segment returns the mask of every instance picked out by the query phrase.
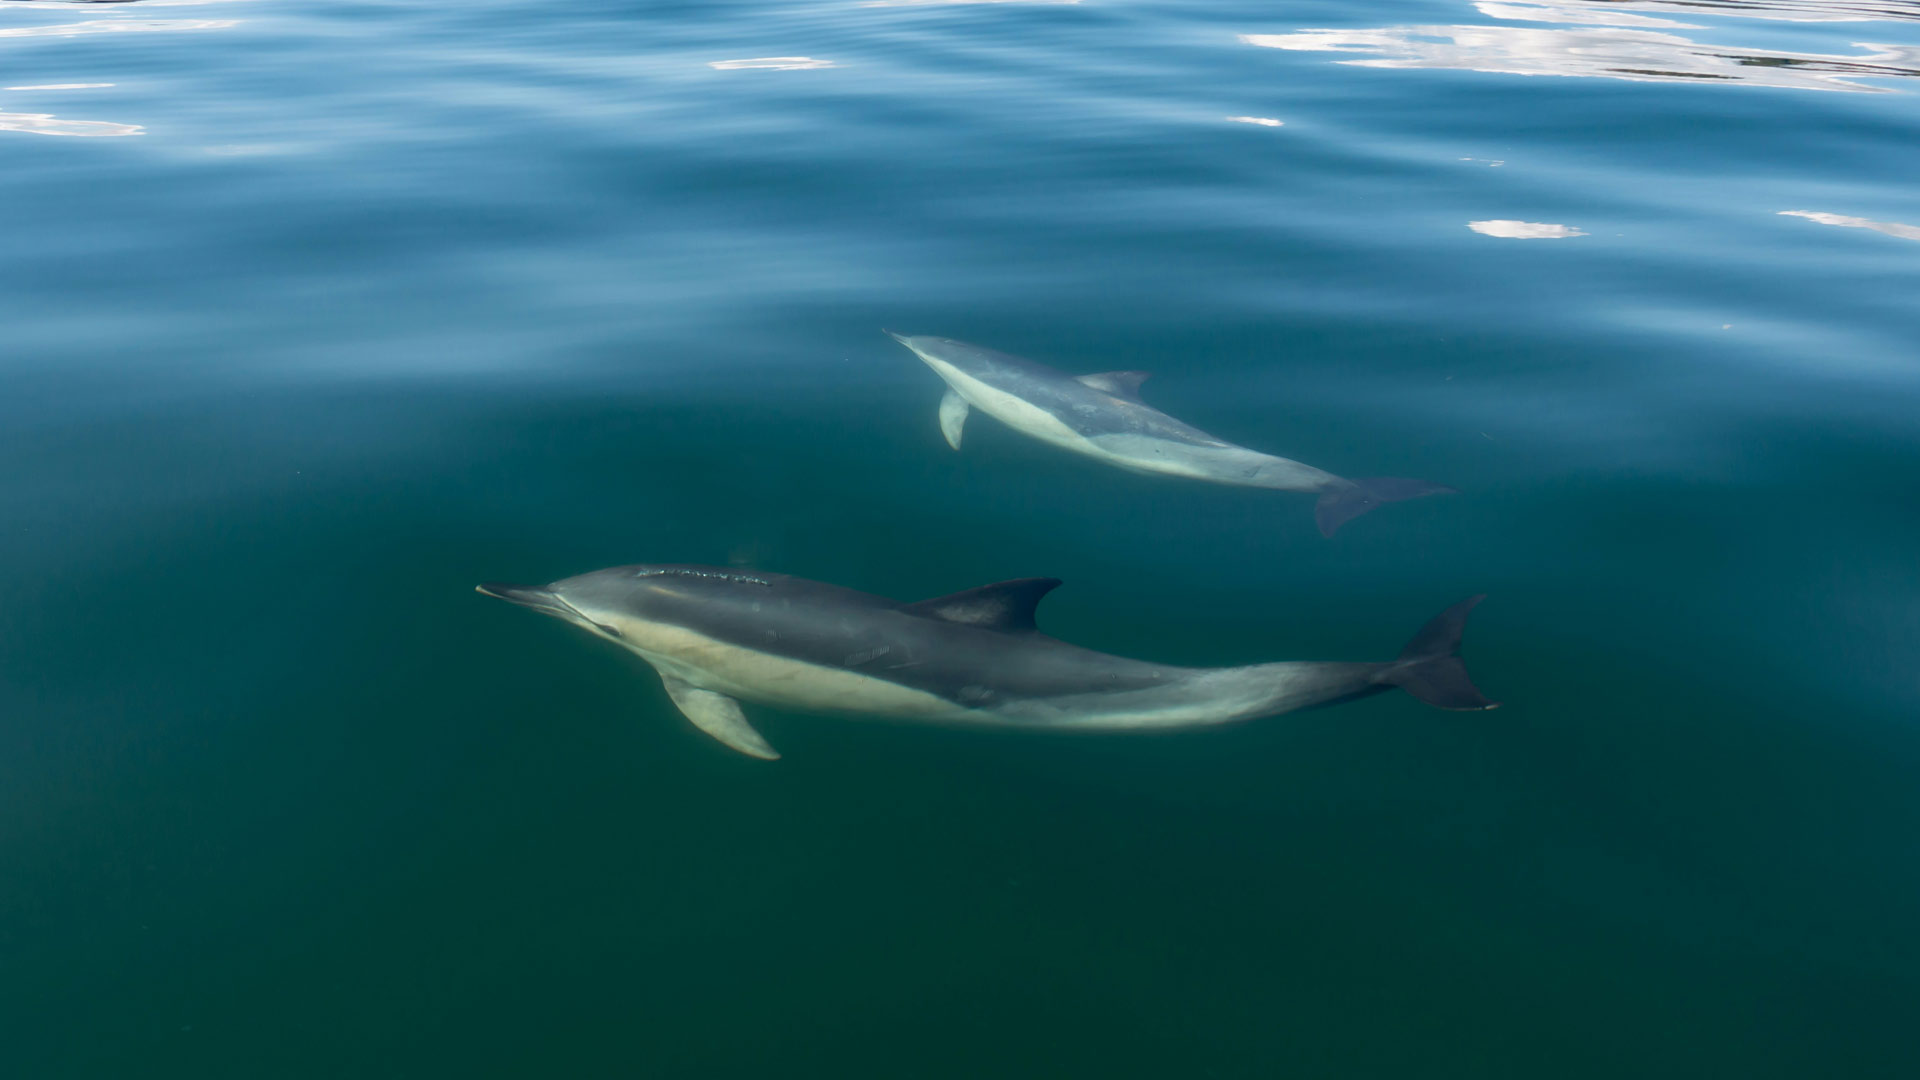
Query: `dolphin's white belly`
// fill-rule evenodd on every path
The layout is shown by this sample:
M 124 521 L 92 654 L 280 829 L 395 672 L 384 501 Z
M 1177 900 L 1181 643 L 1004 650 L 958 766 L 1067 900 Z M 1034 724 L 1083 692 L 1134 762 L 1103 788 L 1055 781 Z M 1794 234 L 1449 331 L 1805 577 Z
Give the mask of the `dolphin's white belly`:
M 906 718 L 946 718 L 964 715 L 969 711 L 937 695 L 845 669 L 827 667 L 714 639 L 682 627 L 627 618 L 610 620 L 623 636 L 621 642 L 661 672 L 695 686 L 742 700 L 805 711 L 837 713 L 859 713 Z
M 1200 445 L 1157 438 L 1146 434 L 1116 434 L 1095 436 L 1089 442 L 1099 454 L 1120 467 L 1142 472 L 1178 475 L 1214 482 L 1292 491 L 1320 491 L 1343 482 L 1339 477 L 1305 464 L 1231 444 Z
M 1051 412 L 1016 395 L 987 384 L 944 362 L 922 356 L 965 402 L 1025 434 L 1130 471 L 1184 477 L 1222 483 L 1293 490 L 1318 490 L 1339 479 L 1314 467 L 1223 442 L 1207 444 L 1168 439 L 1142 432 L 1117 432 L 1085 436 Z
M 1039 439 L 1085 454 L 1105 456 L 1093 443 L 1051 413 L 1019 397 L 977 380 L 949 364 L 924 357 L 939 375 L 967 402 L 1019 431 Z
M 1158 686 L 1130 691 L 1096 691 L 1004 700 L 983 708 L 969 708 L 932 693 L 842 668 L 825 666 L 715 639 L 683 627 L 616 616 L 606 621 L 621 633 L 620 643 L 638 654 L 664 676 L 735 699 L 808 712 L 867 715 L 948 723 L 1025 726 L 1088 731 L 1152 730 L 1215 725 L 1288 711 L 1324 699 L 1311 675 L 1321 664 L 1288 662 L 1221 669 L 1193 669 L 1191 675 Z
M 1238 447 L 1200 446 L 1172 441 L 1142 434 L 1112 434 L 1097 436 L 1087 441 L 1099 455 L 1121 467 L 1143 472 L 1177 475 L 1218 482 L 1253 483 L 1261 477 L 1263 465 L 1281 460 Z
M 1063 729 L 1119 731 L 1184 728 L 1228 723 L 1298 707 L 1288 703 L 1290 685 L 1309 664 L 1271 664 L 1237 668 L 1198 670 L 1190 677 L 1158 687 L 1124 692 L 1094 692 L 1009 702 L 993 710 L 995 715 L 1006 722 Z

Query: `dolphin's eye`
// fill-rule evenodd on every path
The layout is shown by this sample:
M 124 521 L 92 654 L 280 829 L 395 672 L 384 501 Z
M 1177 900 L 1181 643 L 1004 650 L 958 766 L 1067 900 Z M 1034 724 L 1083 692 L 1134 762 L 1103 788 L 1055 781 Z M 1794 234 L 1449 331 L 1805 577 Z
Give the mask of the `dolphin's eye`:
M 621 640 L 624 636 L 618 629 L 610 625 L 595 623 L 594 626 L 600 631 L 611 637 Z

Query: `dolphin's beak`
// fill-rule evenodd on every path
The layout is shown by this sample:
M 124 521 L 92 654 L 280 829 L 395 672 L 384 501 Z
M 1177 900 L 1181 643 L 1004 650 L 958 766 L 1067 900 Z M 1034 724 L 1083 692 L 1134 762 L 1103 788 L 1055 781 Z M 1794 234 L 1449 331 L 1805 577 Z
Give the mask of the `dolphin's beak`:
M 898 342 L 911 348 L 908 336 L 900 334 L 889 329 L 883 329 L 883 332 Z
M 610 638 L 619 639 L 624 635 L 615 627 L 595 622 L 547 587 L 514 585 L 501 583 L 485 583 L 476 587 L 477 592 L 560 618 L 568 622 L 590 629 Z
M 484 583 L 475 588 L 480 594 L 502 599 L 518 605 L 567 619 L 578 619 L 578 613 L 547 588 L 499 583 Z

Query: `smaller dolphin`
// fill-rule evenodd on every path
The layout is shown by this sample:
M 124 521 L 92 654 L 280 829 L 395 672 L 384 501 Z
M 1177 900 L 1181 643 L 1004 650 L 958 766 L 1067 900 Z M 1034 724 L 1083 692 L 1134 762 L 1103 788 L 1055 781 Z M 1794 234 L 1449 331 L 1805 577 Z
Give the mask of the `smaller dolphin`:
M 660 673 L 670 699 L 696 727 L 739 753 L 769 760 L 780 756 L 746 720 L 741 700 L 812 712 L 892 717 L 930 722 L 1088 731 L 1154 730 L 1216 725 L 1362 697 L 1397 687 L 1440 709 L 1471 710 L 1496 707 L 1475 688 L 1457 654 L 1466 617 L 1481 596 L 1458 603 L 1429 622 L 1393 660 L 1381 662 L 1283 662 L 1224 668 L 1176 667 L 1093 652 L 1041 634 L 1035 625 L 1035 606 L 1060 581 L 1048 578 L 1011 580 L 912 604 L 795 577 L 693 565 L 632 565 L 586 573 L 542 587 L 488 583 L 477 591 L 565 620 L 638 655 Z
M 1455 489 L 1419 480 L 1386 477 L 1347 479 L 1299 462 L 1231 444 L 1146 405 L 1137 393 L 1148 372 L 1118 371 L 1074 376 L 1023 358 L 947 338 L 903 335 L 888 330 L 889 335 L 914 352 L 950 386 L 939 406 L 939 422 L 948 443 L 958 451 L 969 407 L 978 408 L 1024 434 L 1130 471 L 1175 475 L 1223 484 L 1317 493 L 1316 522 L 1323 535 L 1331 538 L 1342 524 L 1382 504 L 1436 494 L 1455 493 Z

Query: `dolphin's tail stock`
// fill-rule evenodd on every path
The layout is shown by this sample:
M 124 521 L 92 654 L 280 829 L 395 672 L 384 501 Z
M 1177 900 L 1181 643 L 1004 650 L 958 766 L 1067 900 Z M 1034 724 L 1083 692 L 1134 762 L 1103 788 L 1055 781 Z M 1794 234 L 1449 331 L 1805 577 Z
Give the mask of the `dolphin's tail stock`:
M 1405 646 L 1397 659 L 1372 677 L 1372 681 L 1378 685 L 1399 687 L 1426 704 L 1449 710 L 1483 710 L 1495 708 L 1499 703 L 1486 698 L 1473 684 L 1458 653 L 1467 615 L 1485 596 L 1477 595 L 1453 605 L 1427 623 Z
M 1320 496 L 1315 508 L 1316 522 L 1323 536 L 1331 538 L 1342 525 L 1380 505 L 1431 495 L 1457 493 L 1456 489 L 1415 479 L 1384 477 L 1349 479 L 1347 486 L 1328 491 Z

